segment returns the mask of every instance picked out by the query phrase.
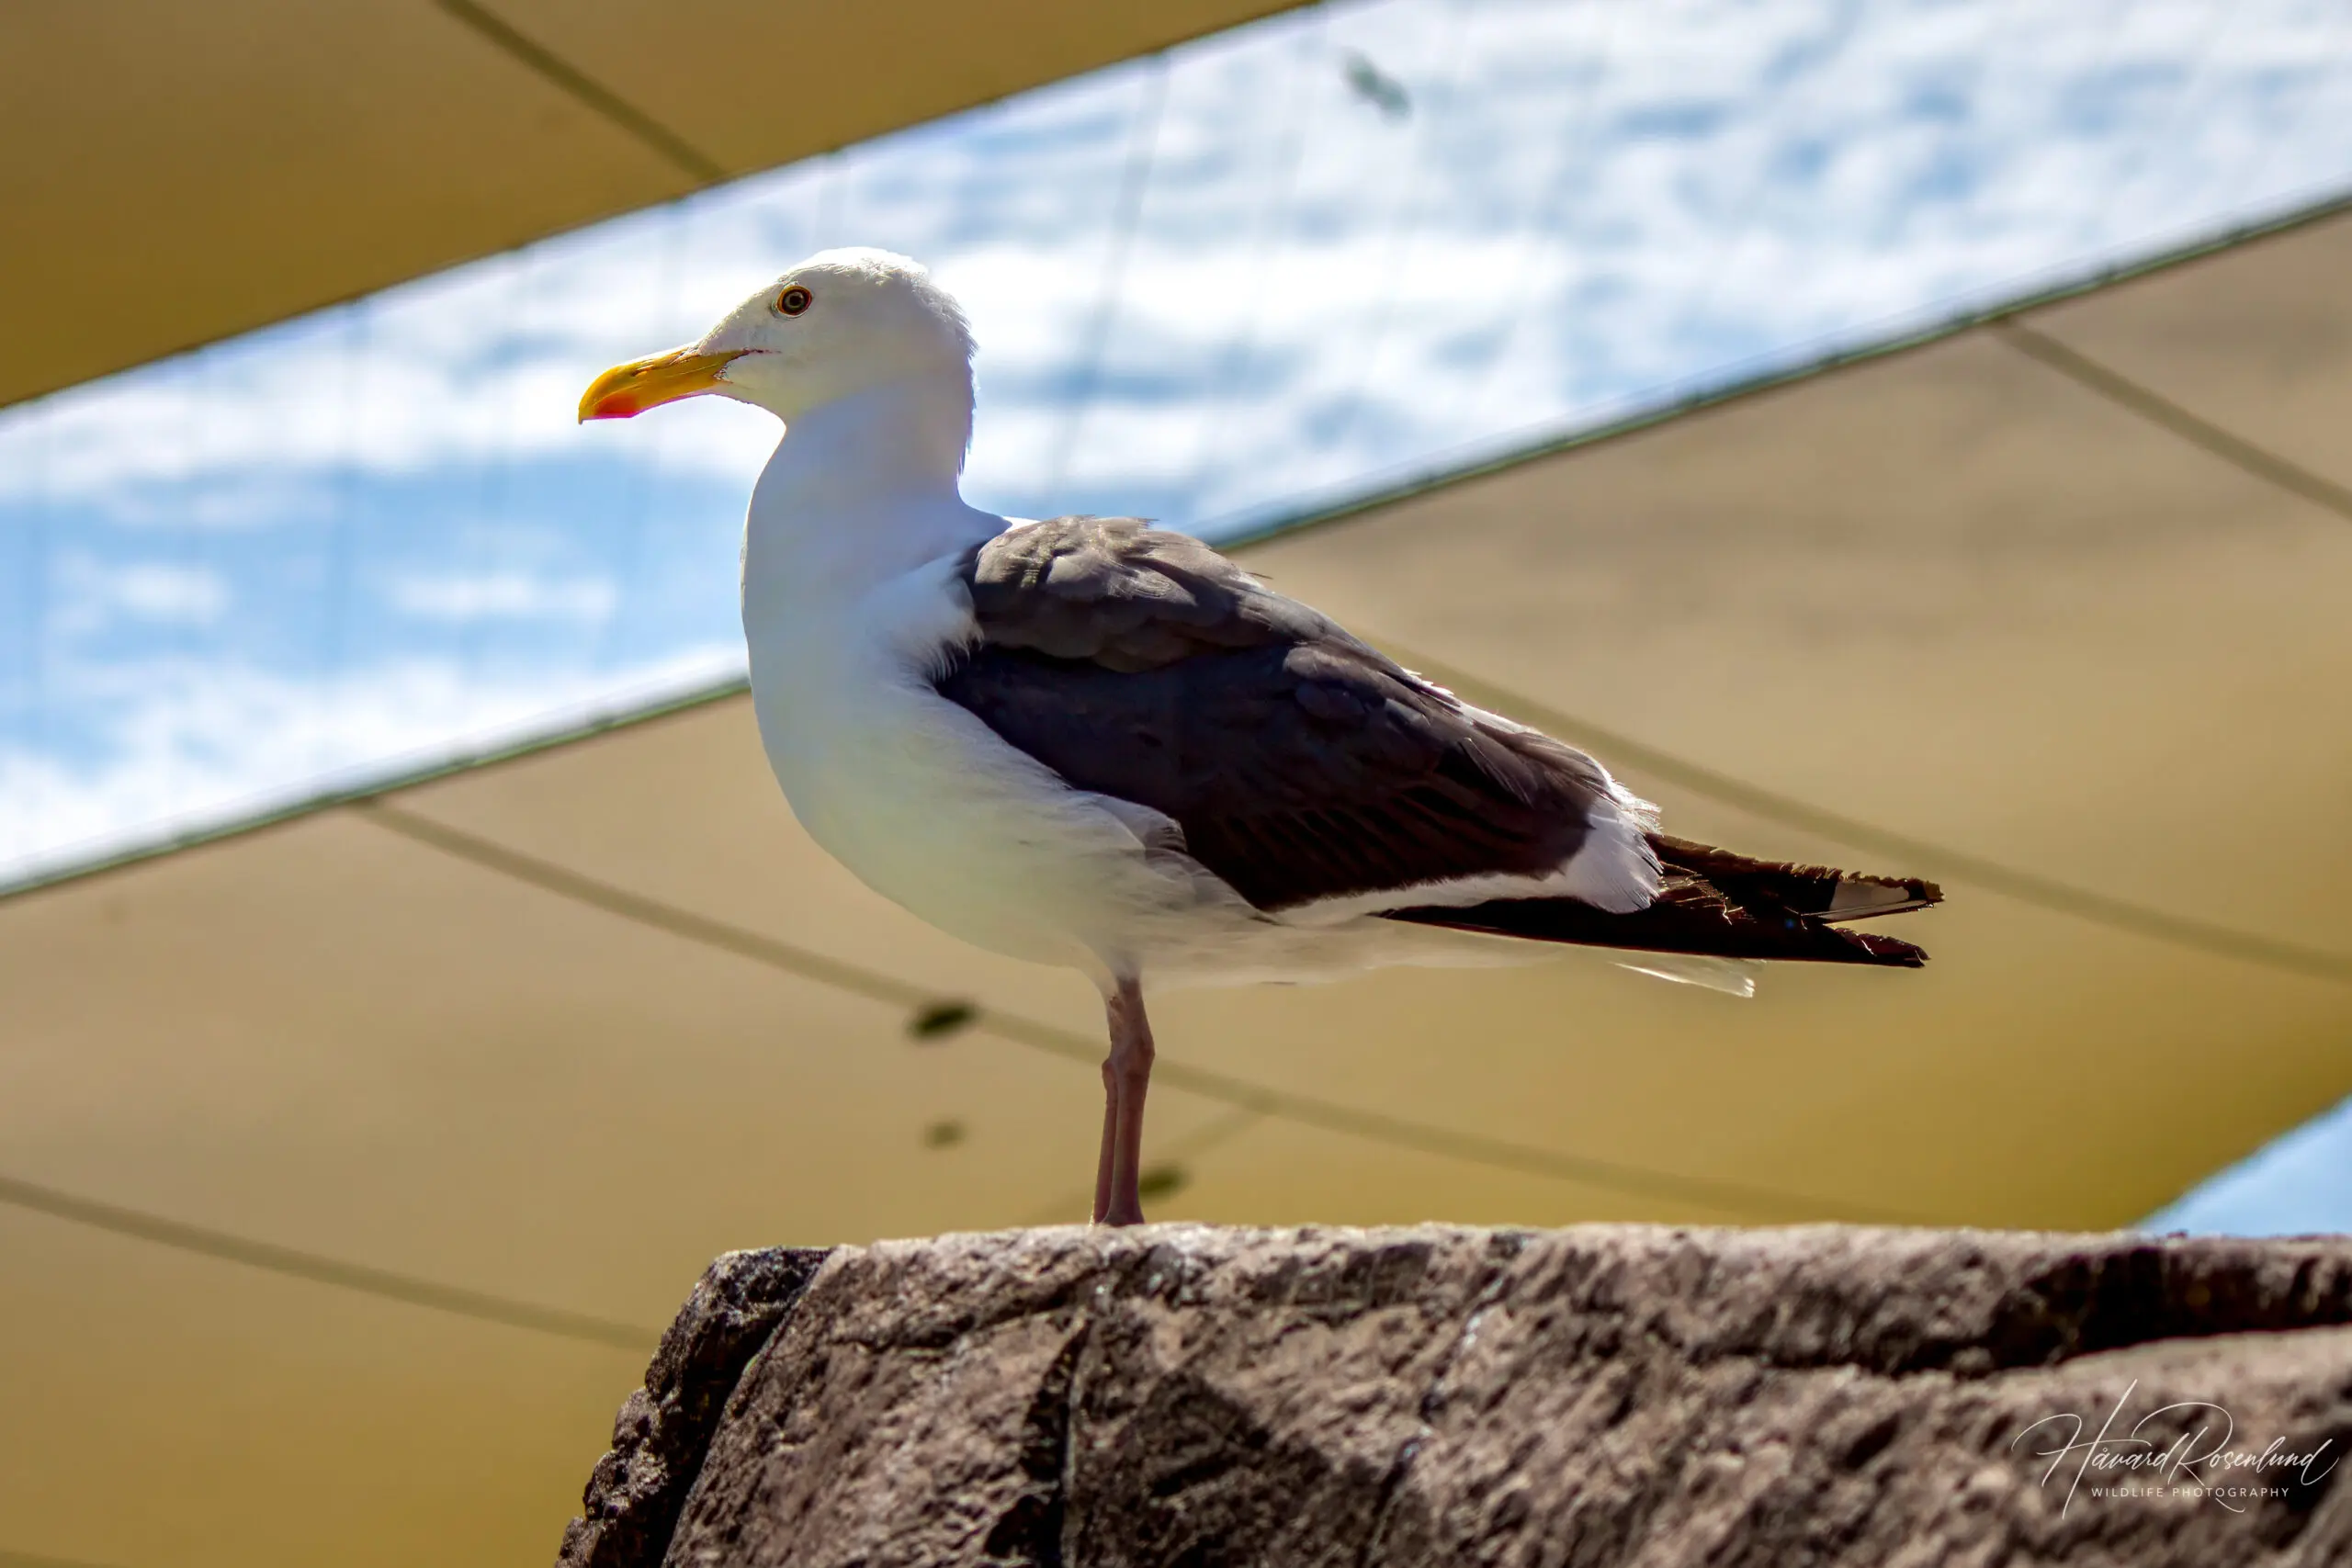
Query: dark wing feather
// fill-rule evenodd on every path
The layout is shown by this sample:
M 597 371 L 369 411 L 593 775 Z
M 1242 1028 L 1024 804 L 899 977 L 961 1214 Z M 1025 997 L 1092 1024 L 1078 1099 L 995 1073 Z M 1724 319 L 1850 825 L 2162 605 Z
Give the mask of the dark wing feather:
M 1545 874 L 1581 846 L 1605 776 L 1588 757 L 1543 735 L 1497 725 L 1395 664 L 1313 610 L 1272 592 L 1200 542 L 1125 519 L 1060 518 L 1012 530 L 977 547 L 964 567 L 980 637 L 937 682 L 938 690 L 1076 786 L 1139 803 L 1175 819 L 1193 856 L 1262 909 L 1485 874 Z
M 1860 874 L 1815 865 L 1764 862 L 1702 843 L 1655 833 L 1648 839 L 1663 867 L 1706 882 L 1734 902 L 1780 909 L 1830 921 L 1871 918 L 1928 908 L 1942 901 L 1940 887 L 1924 879 Z
M 1907 911 L 1941 901 L 1938 886 L 1923 880 L 1864 875 L 1816 866 L 1762 862 L 1690 840 L 1651 835 L 1667 878 L 1659 897 L 1644 910 L 1612 915 L 1569 898 L 1498 899 L 1465 908 L 1424 908 L 1388 911 L 1390 919 L 1542 941 L 1674 953 L 1918 967 L 1927 960 L 1924 951 L 1899 939 L 1843 930 L 1830 921 Z

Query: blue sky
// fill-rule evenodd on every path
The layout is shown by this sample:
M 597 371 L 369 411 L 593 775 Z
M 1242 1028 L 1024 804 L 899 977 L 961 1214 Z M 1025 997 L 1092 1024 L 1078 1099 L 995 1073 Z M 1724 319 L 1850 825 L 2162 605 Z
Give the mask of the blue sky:
M 2143 1223 L 2147 1230 L 2245 1235 L 2298 1235 L 2352 1231 L 2352 1099 L 2281 1137 L 2236 1166 L 2224 1170 Z
M 1298 13 L 424 280 L 0 414 L 0 884 L 152 838 L 740 671 L 733 584 L 742 501 L 775 434 L 763 415 L 731 406 L 582 429 L 571 422 L 579 389 L 605 364 L 684 341 L 798 255 L 832 243 L 877 243 L 927 259 L 967 304 L 982 347 L 971 498 L 1021 514 L 1090 509 L 1148 514 L 1214 536 L 1887 334 L 2352 189 L 2352 9 L 2315 0 L 1881 1 L 1391 0 Z M 2352 1115 L 2338 1115 L 2335 1169 L 2352 1163 Z

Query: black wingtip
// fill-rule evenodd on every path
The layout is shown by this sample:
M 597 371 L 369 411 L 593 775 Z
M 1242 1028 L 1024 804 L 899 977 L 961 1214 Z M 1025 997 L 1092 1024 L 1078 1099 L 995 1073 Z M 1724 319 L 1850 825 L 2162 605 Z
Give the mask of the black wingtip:
M 1838 934 L 1857 944 L 1871 956 L 1866 961 L 1881 965 L 1917 968 L 1923 967 L 1928 961 L 1928 954 L 1922 948 L 1901 940 L 1879 934 L 1838 931 Z
M 1923 878 L 1852 872 L 1826 866 L 1764 861 L 1710 845 L 1654 833 L 1649 841 L 1668 874 L 1680 873 L 1713 886 L 1733 904 L 1766 910 L 1785 911 L 1826 922 L 1845 922 L 1918 910 L 1940 903 L 1944 896 L 1939 885 Z
M 1498 899 L 1463 908 L 1423 907 L 1385 911 L 1386 919 L 1528 940 L 1613 949 L 1792 962 L 1838 963 L 1916 968 L 1927 962 L 1923 949 L 1897 939 L 1846 930 L 1815 917 L 1735 904 L 1716 889 L 1693 880 L 1679 880 L 1645 910 L 1614 914 L 1574 898 Z

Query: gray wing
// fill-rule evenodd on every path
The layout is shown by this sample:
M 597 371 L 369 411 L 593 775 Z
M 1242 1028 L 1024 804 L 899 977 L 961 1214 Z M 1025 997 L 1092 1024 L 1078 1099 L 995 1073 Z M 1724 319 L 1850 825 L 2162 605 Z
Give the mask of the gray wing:
M 979 637 L 937 681 L 937 690 L 1077 787 L 1146 805 L 1178 822 L 1191 854 L 1260 908 L 1279 909 L 1325 898 L 1499 874 L 1542 876 L 1560 868 L 1587 840 L 1590 812 L 1607 792 L 1605 773 L 1588 757 L 1543 735 L 1501 724 L 1408 672 L 1308 607 L 1272 592 L 1201 542 L 1129 520 L 1063 517 L 1011 530 L 976 548 L 963 565 Z

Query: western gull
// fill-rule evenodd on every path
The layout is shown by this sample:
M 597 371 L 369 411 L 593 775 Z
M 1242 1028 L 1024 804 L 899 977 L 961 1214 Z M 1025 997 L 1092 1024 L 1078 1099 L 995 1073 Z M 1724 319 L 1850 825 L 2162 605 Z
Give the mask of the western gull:
M 1505 962 L 1562 943 L 1623 950 L 1626 966 L 1743 991 L 1745 962 L 1770 958 L 1917 967 L 1919 949 L 1838 922 L 1922 908 L 1940 897 L 1928 882 L 1765 862 L 1662 834 L 1655 812 L 1591 757 L 1542 732 L 1465 704 L 1192 537 L 1123 517 L 1008 518 L 967 504 L 959 487 L 973 423 L 972 335 L 959 305 L 918 263 L 883 251 L 820 252 L 748 299 L 695 344 L 607 370 L 583 394 L 581 419 L 624 418 L 682 398 L 711 392 L 768 410 L 786 426 L 750 499 L 741 567 L 741 607 L 758 728 L 775 776 L 805 830 L 874 889 L 945 931 L 998 953 L 1082 970 L 1103 994 L 1110 1042 L 1092 1218 L 1110 1224 L 1138 1224 L 1143 1112 L 1154 1053 L 1144 984 L 1322 978 L 1384 964 Z

